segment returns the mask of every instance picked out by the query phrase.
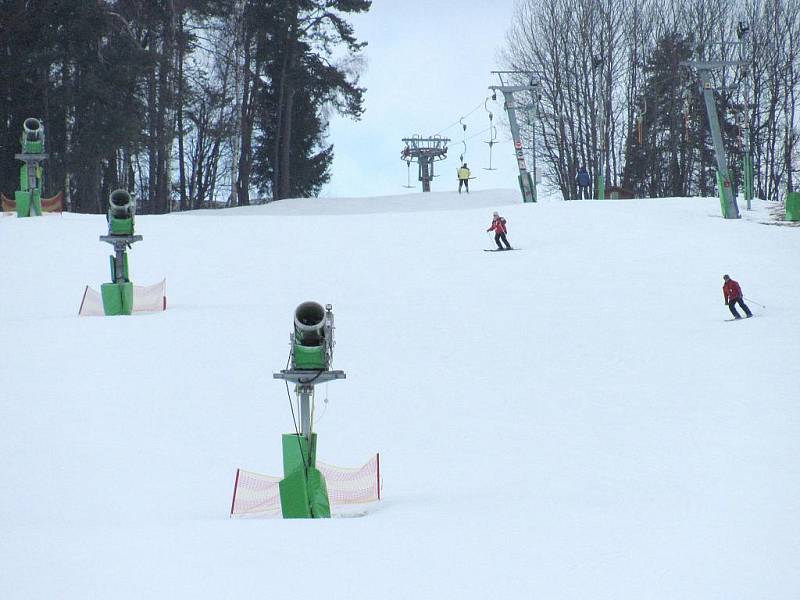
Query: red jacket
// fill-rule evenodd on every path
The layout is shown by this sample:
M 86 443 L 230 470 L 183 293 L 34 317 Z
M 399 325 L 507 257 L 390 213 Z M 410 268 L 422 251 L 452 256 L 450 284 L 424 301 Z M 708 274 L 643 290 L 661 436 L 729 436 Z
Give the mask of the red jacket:
M 506 221 L 503 217 L 499 216 L 494 218 L 490 227 L 487 231 L 494 231 L 499 234 L 502 233 L 504 234 L 507 233 Z
M 723 286 L 723 293 L 725 298 L 725 302 L 729 303 L 733 300 L 741 298 L 742 294 L 740 286 L 736 281 L 732 279 L 728 279 Z

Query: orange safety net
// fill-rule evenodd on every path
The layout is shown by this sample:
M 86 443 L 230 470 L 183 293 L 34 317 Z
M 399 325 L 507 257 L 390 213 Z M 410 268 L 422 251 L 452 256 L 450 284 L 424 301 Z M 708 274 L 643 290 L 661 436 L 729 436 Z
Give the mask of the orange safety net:
M 63 192 L 61 192 L 50 198 L 41 198 L 41 204 L 42 212 L 52 213 L 63 212 Z M 0 193 L 0 201 L 2 204 L 2 212 L 16 212 L 16 201 L 10 198 L 4 194 Z

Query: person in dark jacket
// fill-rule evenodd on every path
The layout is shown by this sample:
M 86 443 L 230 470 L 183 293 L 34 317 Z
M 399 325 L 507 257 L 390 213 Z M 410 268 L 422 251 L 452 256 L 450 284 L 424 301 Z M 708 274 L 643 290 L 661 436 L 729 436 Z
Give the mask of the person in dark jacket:
M 578 187 L 578 199 L 591 199 L 591 177 L 585 167 L 581 166 L 577 171 L 576 180 Z
M 506 221 L 496 210 L 493 214 L 493 219 L 490 227 L 487 231 L 495 231 L 495 243 L 497 244 L 498 250 L 511 250 L 512 248 L 506 237 L 507 230 Z M 505 243 L 505 249 L 501 244 L 501 239 L 504 245 Z
M 747 318 L 753 317 L 749 307 L 743 302 L 743 296 L 740 285 L 734 280 L 729 277 L 726 273 L 723 277 L 724 282 L 723 291 L 725 302 L 729 309 L 735 319 L 740 319 L 741 317 L 738 313 L 735 306 L 738 303 L 740 307 L 744 310 Z

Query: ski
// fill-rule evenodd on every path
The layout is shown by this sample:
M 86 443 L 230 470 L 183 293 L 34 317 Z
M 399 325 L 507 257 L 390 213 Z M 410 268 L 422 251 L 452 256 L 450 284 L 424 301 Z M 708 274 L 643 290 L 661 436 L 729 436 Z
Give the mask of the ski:
M 484 249 L 485 252 L 502 252 L 516 250 L 521 250 L 521 248 L 504 248 L 502 249 Z

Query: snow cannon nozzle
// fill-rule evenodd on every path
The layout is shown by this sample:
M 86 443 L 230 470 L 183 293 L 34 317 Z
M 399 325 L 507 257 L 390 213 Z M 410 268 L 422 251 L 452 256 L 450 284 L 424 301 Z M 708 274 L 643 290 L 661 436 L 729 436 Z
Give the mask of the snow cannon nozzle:
M 324 307 L 315 301 L 302 302 L 295 310 L 294 317 L 294 329 L 292 337 L 292 364 L 294 369 L 317 369 L 326 370 L 330 368 L 334 344 L 333 335 L 333 319 L 332 306 L 329 304 Z
M 129 193 L 123 189 L 117 189 L 110 194 L 109 199 L 109 209 L 115 218 L 126 218 L 134 215 L 135 209 L 134 203 Z
M 108 219 L 109 225 L 109 235 L 133 236 L 134 231 L 135 202 L 127 190 L 121 189 L 112 191 L 109 197 Z
M 43 137 L 43 128 L 41 122 L 36 118 L 31 117 L 26 119 L 23 124 L 23 132 L 25 137 L 25 141 L 33 142 L 38 141 Z
M 23 121 L 21 141 L 21 148 L 22 155 L 17 158 L 24 161 L 28 158 L 31 160 L 41 160 L 48 157 L 44 153 L 44 146 L 45 134 L 42 122 L 38 118 L 30 117 Z M 39 155 L 37 156 L 24 157 L 23 155 Z

